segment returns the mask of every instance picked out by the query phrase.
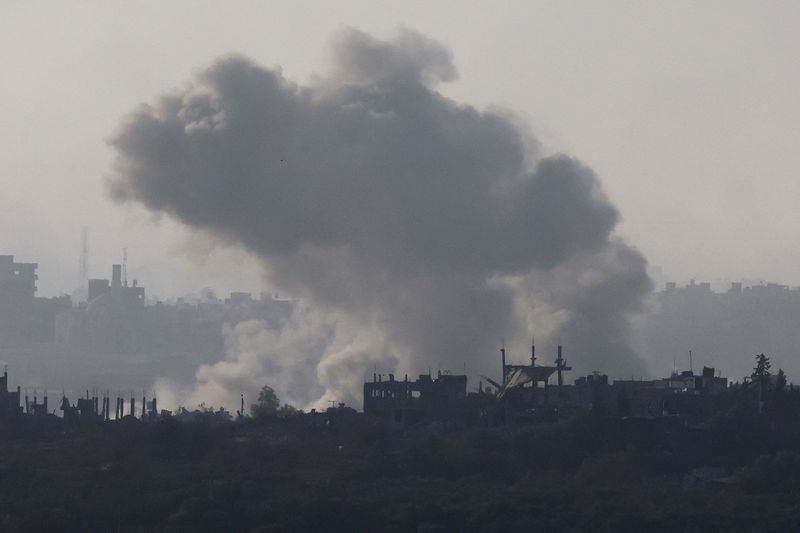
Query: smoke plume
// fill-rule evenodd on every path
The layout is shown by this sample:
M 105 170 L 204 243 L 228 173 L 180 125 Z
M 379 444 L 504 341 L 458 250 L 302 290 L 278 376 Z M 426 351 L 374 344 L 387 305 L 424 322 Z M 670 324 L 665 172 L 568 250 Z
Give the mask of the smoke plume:
M 137 202 L 223 241 L 239 243 L 258 256 L 272 285 L 310 304 L 327 334 L 312 333 L 316 355 L 280 351 L 280 333 L 264 333 L 259 349 L 231 346 L 225 360 L 198 373 L 199 381 L 222 387 L 231 370 L 274 384 L 294 359 L 316 371 L 307 393 L 285 390 L 295 400 L 358 399 L 361 379 L 377 364 L 384 373 L 420 373 L 432 367 L 498 376 L 498 345 L 504 337 L 525 345 L 532 334 L 548 352 L 561 339 L 575 369 L 639 374 L 644 365 L 627 344 L 628 319 L 650 288 L 643 257 L 613 234 L 619 217 L 590 168 L 565 155 L 543 155 L 529 133 L 508 116 L 451 101 L 436 90 L 437 84 L 457 78 L 450 50 L 422 35 L 405 29 L 386 42 L 350 28 L 333 39 L 330 72 L 303 87 L 284 78 L 279 69 L 267 69 L 239 56 L 222 57 L 183 87 L 130 114 L 111 142 L 118 156 L 108 181 L 111 197 L 120 202 Z M 248 343 L 259 340 L 251 324 L 243 326 Z

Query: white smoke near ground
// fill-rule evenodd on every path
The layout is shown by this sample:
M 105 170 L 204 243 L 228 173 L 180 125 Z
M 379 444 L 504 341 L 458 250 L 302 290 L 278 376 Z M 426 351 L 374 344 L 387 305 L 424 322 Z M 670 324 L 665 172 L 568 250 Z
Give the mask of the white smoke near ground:
M 350 324 L 347 316 L 338 317 L 335 312 L 321 312 L 306 305 L 298 304 L 286 322 L 279 325 L 259 320 L 250 320 L 224 326 L 223 331 L 225 342 L 223 359 L 217 362 L 200 366 L 195 374 L 195 384 L 189 389 L 167 379 L 159 379 L 154 387 L 156 396 L 161 399 L 162 406 L 174 408 L 180 405 L 191 409 L 201 404 L 231 408 L 238 394 L 244 394 L 249 406 L 264 385 L 269 385 L 283 402 L 306 409 L 324 405 L 329 401 L 342 401 L 349 404 L 358 403 L 358 392 L 369 369 L 378 364 L 396 364 L 391 354 L 375 350 L 380 333 L 362 325 Z
M 350 28 L 333 39 L 331 70 L 304 87 L 285 79 L 278 69 L 267 69 L 237 55 L 220 59 L 181 89 L 131 113 L 111 142 L 118 155 L 107 183 L 115 201 L 140 203 L 156 214 L 165 214 L 222 242 L 239 244 L 258 257 L 272 285 L 306 303 L 304 310 L 279 332 L 259 323 L 242 323 L 226 331 L 226 352 L 223 361 L 199 368 L 191 401 L 232 398 L 268 383 L 285 399 L 303 406 L 335 399 L 359 400 L 362 378 L 378 365 L 384 373 L 420 373 L 431 367 L 457 370 L 468 365 L 471 375 L 497 375 L 496 351 L 501 339 L 538 338 L 548 348 L 562 339 L 576 369 L 640 375 L 645 365 L 627 344 L 629 320 L 651 288 L 644 257 L 613 234 L 619 215 L 605 195 L 595 174 L 575 159 L 564 155 L 542 156 L 532 134 L 506 114 L 479 110 L 444 97 L 435 87 L 457 76 L 450 51 L 435 41 L 407 29 L 385 42 Z

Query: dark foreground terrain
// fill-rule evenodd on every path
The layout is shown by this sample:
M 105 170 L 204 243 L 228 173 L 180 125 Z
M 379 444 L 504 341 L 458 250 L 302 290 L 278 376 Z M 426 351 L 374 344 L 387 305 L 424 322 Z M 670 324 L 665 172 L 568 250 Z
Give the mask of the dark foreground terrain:
M 433 425 L 406 432 L 393 431 L 352 412 L 335 416 L 301 415 L 290 418 L 219 424 L 213 418 L 189 423 L 167 419 L 145 424 L 130 419 L 101 428 L 68 431 L 31 425 L 20 427 L 5 423 L 0 440 L 0 531 L 409 531 L 649 531 L 800 531 L 800 441 L 796 416 L 781 417 L 730 415 L 696 425 L 680 418 L 646 419 L 611 419 L 595 416 L 518 428 L 447 430 Z

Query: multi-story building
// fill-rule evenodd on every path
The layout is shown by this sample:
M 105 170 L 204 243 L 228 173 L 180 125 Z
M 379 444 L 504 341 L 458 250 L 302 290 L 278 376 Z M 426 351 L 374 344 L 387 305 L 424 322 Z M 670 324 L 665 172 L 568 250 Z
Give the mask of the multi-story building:
M 402 380 L 396 380 L 393 374 L 388 374 L 388 379 L 384 380 L 382 375 L 374 374 L 373 381 L 364 383 L 364 413 L 401 423 L 413 422 L 425 419 L 430 420 L 444 419 L 451 415 L 455 407 L 466 398 L 467 377 L 463 375 L 454 375 L 438 372 L 435 379 L 429 374 L 420 375 L 416 381 L 409 381 L 407 376 Z

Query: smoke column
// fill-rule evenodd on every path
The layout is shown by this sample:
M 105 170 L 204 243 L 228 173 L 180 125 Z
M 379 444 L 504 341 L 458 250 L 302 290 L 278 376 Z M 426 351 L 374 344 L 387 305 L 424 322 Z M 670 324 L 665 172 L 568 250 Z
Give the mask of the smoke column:
M 537 335 L 545 361 L 560 339 L 575 370 L 599 370 L 626 375 L 643 373 L 644 365 L 628 346 L 628 319 L 651 289 L 644 258 L 613 234 L 620 215 L 605 195 L 594 173 L 571 156 L 541 154 L 532 136 L 508 116 L 455 102 L 436 91 L 437 85 L 457 78 L 450 51 L 430 38 L 405 29 L 386 42 L 349 28 L 336 36 L 331 46 L 331 70 L 304 87 L 284 78 L 279 69 L 267 69 L 239 56 L 222 57 L 179 90 L 163 95 L 129 115 L 110 142 L 117 155 L 107 183 L 114 201 L 140 203 L 153 212 L 168 215 L 213 238 L 242 245 L 259 257 L 271 284 L 308 304 L 288 326 L 291 341 L 269 332 L 258 349 L 236 350 L 259 339 L 252 323 L 239 329 L 248 337 L 239 343 L 230 329 L 225 361 L 198 370 L 198 390 L 226 391 L 234 400 L 243 386 L 252 391 L 265 382 L 280 389 L 278 374 L 306 372 L 306 391 L 296 387 L 282 391 L 301 405 L 333 399 L 358 402 L 362 378 L 377 364 L 384 373 L 418 373 L 437 368 L 459 370 L 466 364 L 471 375 L 499 375 L 497 349 L 502 338 L 521 340 Z M 314 354 L 304 353 L 299 344 L 315 346 Z

